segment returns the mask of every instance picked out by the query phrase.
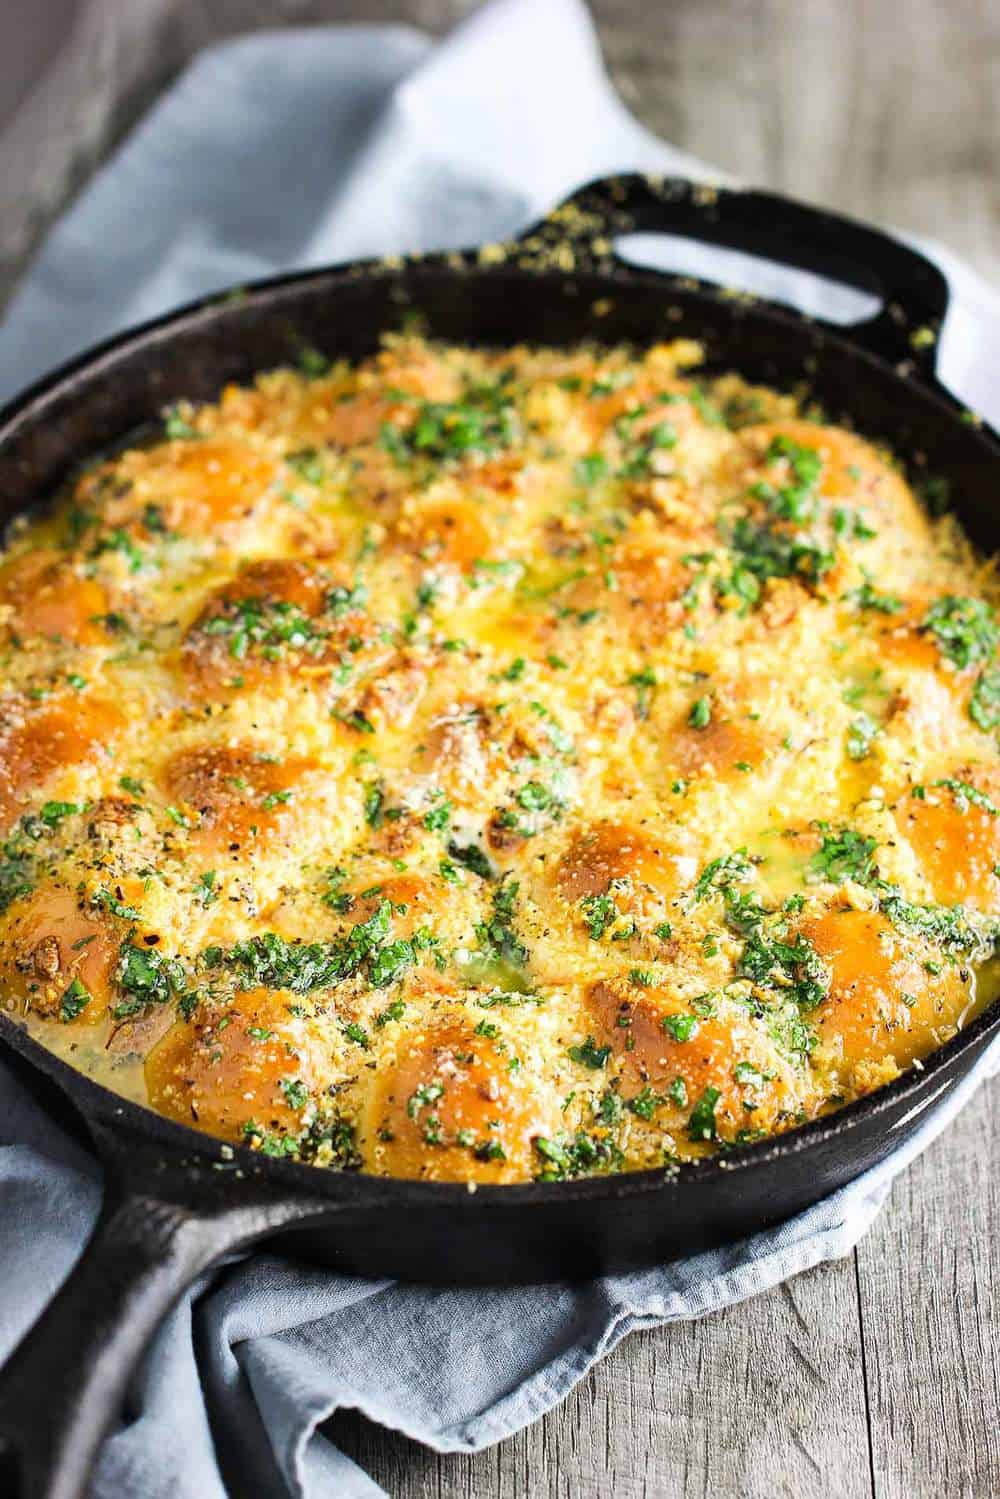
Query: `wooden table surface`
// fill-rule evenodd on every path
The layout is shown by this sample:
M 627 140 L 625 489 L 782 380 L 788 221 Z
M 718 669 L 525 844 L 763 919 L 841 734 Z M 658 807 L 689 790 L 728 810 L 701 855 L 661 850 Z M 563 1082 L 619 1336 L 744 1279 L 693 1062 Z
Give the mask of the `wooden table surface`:
M 632 1336 L 557 1411 L 505 1444 L 473 1457 L 438 1457 L 345 1411 L 331 1422 L 331 1436 L 394 1496 L 703 1496 L 707 1499 L 959 1499 L 1000 1494 L 1000 1086 L 993 1084 L 897 1184 L 887 1208 L 854 1256 L 703 1321 Z M 610 70 L 626 103 L 649 126 L 677 144 L 748 179 L 939 238 L 1000 283 L 1000 8 L 989 0 L 591 0 Z M 342 20 L 403 20 L 439 32 L 470 7 L 459 0 L 78 0 L 76 5 L 59 0 L 64 49 L 35 91 L 0 103 L 0 293 L 11 286 L 47 222 L 191 53 L 211 39 L 265 25 Z

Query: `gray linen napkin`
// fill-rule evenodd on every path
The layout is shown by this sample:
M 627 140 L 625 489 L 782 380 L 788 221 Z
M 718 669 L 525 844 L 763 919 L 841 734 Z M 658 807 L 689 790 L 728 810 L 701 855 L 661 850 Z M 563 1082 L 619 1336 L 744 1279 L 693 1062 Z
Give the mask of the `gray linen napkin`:
M 99 337 L 210 290 L 273 272 L 357 255 L 458 246 L 502 237 L 529 222 L 579 182 L 608 170 L 639 169 L 719 175 L 650 136 L 629 117 L 608 86 L 587 14 L 578 0 L 494 0 L 439 45 L 410 29 L 361 27 L 258 34 L 205 52 L 191 67 L 52 231 L 0 330 L 0 394 L 8 395 Z M 502 1439 L 555 1406 L 594 1363 L 633 1329 L 703 1315 L 850 1250 L 875 1218 L 897 1173 L 938 1134 L 1000 1061 L 995 1048 L 880 1168 L 777 1230 L 684 1263 L 580 1286 L 492 1291 L 435 1290 L 340 1278 L 262 1253 L 237 1261 L 203 1280 L 166 1322 L 133 1383 L 127 1417 L 103 1453 L 94 1492 L 101 1499 L 214 1499 L 223 1495 L 369 1496 L 382 1491 L 317 1428 L 336 1408 L 347 1405 L 440 1451 L 474 1450 Z M 101 1187 L 95 1163 L 46 1118 L 0 1065 L 0 1279 L 0 1355 L 5 1355 L 64 1277 L 96 1214 Z M 951 279 L 955 303 L 943 345 L 944 375 L 971 405 L 1000 420 L 989 355 L 1000 328 L 1000 297 L 945 251 L 935 251 Z M 642 253 L 750 286 L 832 315 L 851 315 L 851 295 L 730 254 L 721 261 L 687 244 Z

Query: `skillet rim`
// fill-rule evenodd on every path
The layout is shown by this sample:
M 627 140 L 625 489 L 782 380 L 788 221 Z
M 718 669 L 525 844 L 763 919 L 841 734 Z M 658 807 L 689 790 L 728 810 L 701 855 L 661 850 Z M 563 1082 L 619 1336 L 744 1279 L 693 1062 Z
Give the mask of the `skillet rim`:
M 765 1139 L 674 1166 L 605 1174 L 565 1181 L 494 1184 L 426 1181 L 325 1168 L 272 1157 L 181 1124 L 100 1084 L 44 1046 L 7 1012 L 0 1008 L 0 1041 L 59 1088 L 90 1127 L 94 1122 L 132 1134 L 168 1154 L 172 1166 L 208 1165 L 219 1172 L 215 1185 L 266 1179 L 296 1190 L 296 1195 L 325 1199 L 332 1210 L 339 1205 L 375 1210 L 403 1204 L 464 1210 L 634 1198 L 670 1187 L 705 1185 L 732 1173 L 766 1166 L 825 1144 L 921 1092 L 966 1053 L 1000 1034 L 1000 995 L 964 1029 L 890 1083 L 829 1113 Z M 967 421 L 968 408 L 936 380 L 899 367 L 851 337 L 851 325 L 833 325 L 763 297 L 742 293 L 737 303 L 723 286 L 614 259 L 609 266 L 580 266 L 575 274 L 518 258 L 519 240 L 504 247 L 511 253 L 500 263 L 483 262 L 477 249 L 345 262 L 270 276 L 216 291 L 115 334 L 58 365 L 0 408 L 0 451 L 33 421 L 44 417 L 46 404 L 70 393 L 75 382 L 99 374 L 119 357 L 158 346 L 212 318 L 282 302 L 284 293 L 329 281 L 331 290 L 367 278 L 417 280 L 425 273 L 489 278 L 504 273 L 564 283 L 584 278 L 601 280 L 611 292 L 623 285 L 720 304 L 735 318 L 745 309 L 778 324 L 806 328 L 819 358 L 827 344 L 888 376 L 918 402 L 930 402 L 948 422 L 962 425 L 965 440 L 982 446 L 985 460 L 1000 460 L 1000 438 L 984 420 Z M 921 1113 L 934 1103 L 941 1089 L 914 1105 Z M 90 454 L 67 460 L 67 473 Z
M 172 1120 L 100 1084 L 46 1048 L 6 1013 L 0 1012 L 0 1039 L 36 1070 L 54 1082 L 90 1127 L 94 1121 L 117 1130 L 128 1128 L 146 1142 L 170 1152 L 172 1166 L 207 1164 L 217 1170 L 224 1167 L 219 1183 L 266 1177 L 304 1190 L 302 1195 L 366 1208 L 391 1205 L 389 1198 L 423 1206 L 476 1207 L 625 1198 L 691 1183 L 704 1184 L 720 1177 L 766 1165 L 824 1144 L 887 1111 L 932 1083 L 967 1051 L 1000 1035 L 1000 996 L 968 1026 L 892 1082 L 829 1113 L 762 1140 L 667 1167 L 609 1173 L 569 1180 L 494 1184 L 432 1181 L 329 1168 L 273 1157 Z M 919 1113 L 928 1109 L 940 1095 L 941 1088 L 914 1105 Z

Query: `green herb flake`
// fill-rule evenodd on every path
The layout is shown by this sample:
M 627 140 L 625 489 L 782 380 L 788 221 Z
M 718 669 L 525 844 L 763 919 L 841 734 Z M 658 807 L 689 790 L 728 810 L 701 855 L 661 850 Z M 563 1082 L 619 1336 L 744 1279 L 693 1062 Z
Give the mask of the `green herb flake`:
M 447 851 L 452 860 L 474 873 L 484 880 L 492 880 L 496 878 L 495 872 L 486 854 L 476 845 L 459 845 L 453 841 L 449 843 Z
M 324 483 L 325 473 L 321 457 L 317 449 L 309 447 L 285 455 L 285 462 L 303 479 L 314 486 L 319 487 Z
M 875 868 L 874 856 L 877 845 L 875 838 L 862 835 L 846 827 L 832 831 L 827 824 L 819 824 L 823 836 L 821 846 L 810 859 L 809 874 L 813 878 L 839 884 L 849 880 L 863 885 L 871 879 Z
M 608 465 L 607 460 L 602 454 L 594 453 L 585 456 L 577 461 L 574 466 L 573 473 L 574 482 L 583 487 L 590 487 L 608 476 Z
M 85 810 L 82 804 L 58 801 L 49 801 L 42 805 L 39 814 L 41 821 L 48 827 L 54 828 L 66 817 Z
M 673 1040 L 679 1043 L 686 1043 L 697 1035 L 699 1028 L 699 1020 L 695 1015 L 678 1013 L 665 1016 L 661 1022 L 662 1028 Z
M 586 1039 L 581 1043 L 568 1048 L 568 1055 L 578 1064 L 593 1070 L 600 1070 L 605 1068 L 613 1050 L 610 1045 L 598 1047 L 592 1035 L 588 1035 Z
M 1000 815 L 1000 811 L 990 798 L 973 785 L 960 779 L 942 778 L 931 783 L 932 787 L 946 789 L 951 793 L 960 812 L 965 812 L 971 804 L 985 811 L 991 816 Z
M 704 696 L 692 703 L 688 715 L 688 722 L 691 727 L 697 730 L 702 730 L 708 727 L 712 717 L 711 699 Z
M 988 732 L 1000 727 L 1000 665 L 993 664 L 985 668 L 978 677 L 973 689 L 968 708 L 970 718 L 981 729 Z
M 398 1021 L 402 1019 L 406 1009 L 405 1002 L 401 999 L 396 999 L 376 1016 L 374 1022 L 375 1028 L 383 1028 L 387 1023 Z
M 871 716 L 862 711 L 855 715 L 848 727 L 845 739 L 846 753 L 851 760 L 860 761 L 868 757 L 874 742 L 881 732 L 880 726 Z
M 647 1083 L 638 1095 L 628 1101 L 627 1108 L 639 1118 L 647 1122 L 652 1120 L 658 1107 L 662 1100 L 653 1091 Z
M 78 977 L 74 977 L 64 993 L 60 1002 L 59 1015 L 61 1022 L 68 1023 L 77 1018 L 91 1000 L 92 996 Z
M 314 347 L 305 346 L 300 349 L 297 362 L 301 372 L 309 378 L 318 378 L 328 373 L 330 368 L 330 360 Z
M 442 831 L 448 827 L 451 815 L 451 804 L 447 799 L 442 797 L 423 817 L 423 826 L 429 831 Z
M 933 634 L 943 655 L 961 669 L 982 662 L 991 662 L 1000 636 L 992 609 L 983 600 L 945 595 L 935 601 L 925 615 L 922 629 Z
M 742 1061 L 735 1065 L 733 1073 L 734 1078 L 737 1083 L 754 1088 L 758 1088 L 762 1086 L 769 1080 L 767 1075 L 748 1062 Z
M 718 857 L 705 866 L 694 887 L 694 900 L 698 902 L 717 892 L 724 891 L 735 883 L 751 878 L 754 873 L 754 867 L 744 848 L 729 854 Z
M 300 1111 L 306 1106 L 309 1100 L 309 1091 L 306 1085 L 299 1079 L 282 1079 L 281 1088 L 289 1107 Z
M 599 941 L 604 934 L 617 920 L 619 913 L 613 897 L 609 894 L 584 896 L 581 900 L 581 909 L 591 940 Z
M 543 1164 L 537 1178 L 542 1181 L 552 1181 L 599 1174 L 621 1169 L 624 1164 L 622 1153 L 614 1143 L 601 1136 L 579 1131 L 574 1136 L 536 1137 L 532 1143 Z
M 197 439 L 200 435 L 197 429 L 188 421 L 184 418 L 176 408 L 170 408 L 164 414 L 164 428 L 165 436 L 170 440 L 186 440 Z
M 693 1141 L 714 1141 L 717 1137 L 717 1127 L 715 1115 L 716 1106 L 721 1096 L 720 1090 L 710 1086 L 702 1092 L 689 1117 L 687 1129 L 689 1138 Z

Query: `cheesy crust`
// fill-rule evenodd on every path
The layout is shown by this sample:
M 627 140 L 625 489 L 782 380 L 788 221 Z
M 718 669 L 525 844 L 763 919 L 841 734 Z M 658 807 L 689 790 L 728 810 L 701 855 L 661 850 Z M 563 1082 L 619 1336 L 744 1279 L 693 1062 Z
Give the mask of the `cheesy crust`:
M 16 524 L 0 559 L 0 823 L 0 973 L 6 1005 L 47 1045 L 116 1090 L 222 1139 L 325 1166 L 440 1180 L 515 1182 L 665 1165 L 781 1131 L 879 1087 L 944 1043 L 989 999 L 1000 916 L 1000 677 L 995 578 L 950 519 L 932 519 L 891 456 L 786 397 L 730 377 L 698 380 L 698 347 L 472 350 L 401 336 L 359 366 L 305 357 L 205 406 L 173 409 L 150 441 L 91 464 L 42 517 Z

